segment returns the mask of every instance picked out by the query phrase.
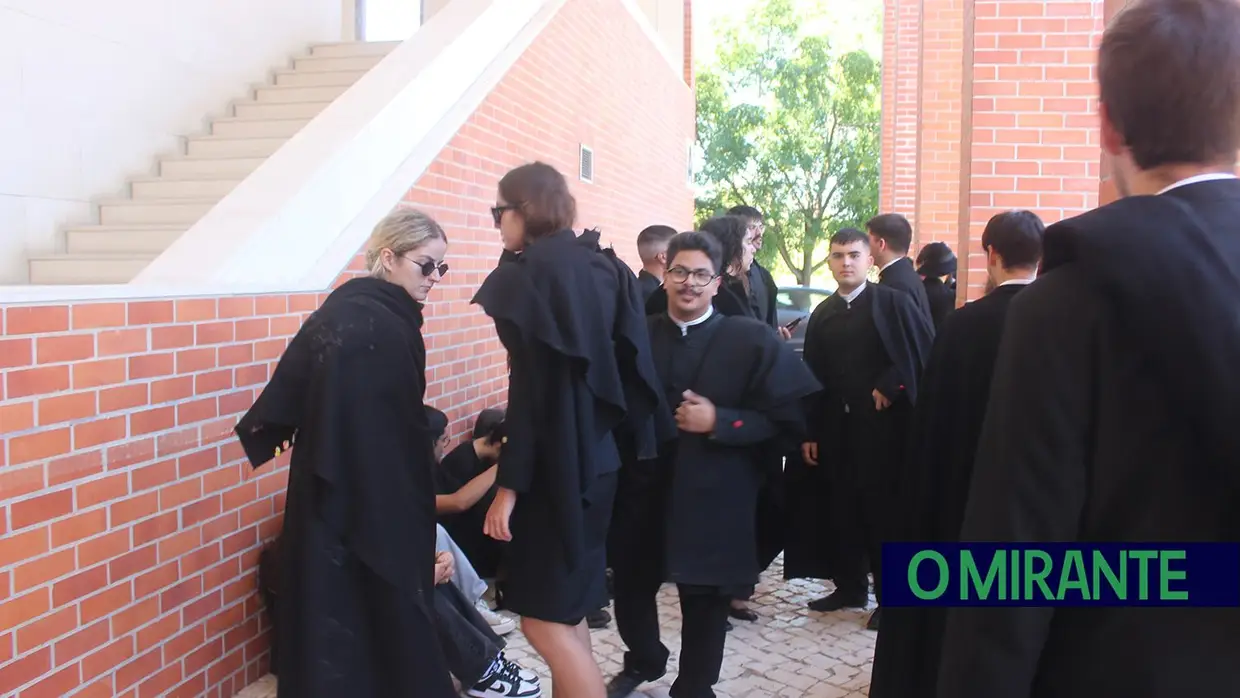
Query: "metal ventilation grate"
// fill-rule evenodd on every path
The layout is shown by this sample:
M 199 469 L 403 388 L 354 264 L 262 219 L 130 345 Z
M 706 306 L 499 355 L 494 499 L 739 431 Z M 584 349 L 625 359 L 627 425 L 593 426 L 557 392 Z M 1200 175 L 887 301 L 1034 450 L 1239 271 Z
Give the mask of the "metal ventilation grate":
M 582 182 L 592 183 L 594 179 L 594 154 L 592 149 L 584 145 L 580 145 L 579 164 L 579 176 Z

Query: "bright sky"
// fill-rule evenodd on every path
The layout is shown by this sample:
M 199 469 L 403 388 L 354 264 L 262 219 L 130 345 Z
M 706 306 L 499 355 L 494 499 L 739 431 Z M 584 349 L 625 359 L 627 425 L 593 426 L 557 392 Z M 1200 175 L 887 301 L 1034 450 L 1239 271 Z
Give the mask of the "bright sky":
M 864 48 L 877 58 L 881 58 L 882 39 L 880 22 L 881 18 L 882 0 L 837 0 L 825 3 L 827 18 L 824 22 L 816 22 L 808 27 L 811 31 L 831 32 L 834 38 L 841 43 L 838 47 L 843 50 Z M 692 7 L 694 30 L 694 60 L 700 64 L 713 64 L 717 46 L 716 37 L 716 26 L 720 20 L 743 20 L 752 6 L 761 0 L 696 0 Z M 838 31 L 831 31 L 832 23 L 837 27 Z

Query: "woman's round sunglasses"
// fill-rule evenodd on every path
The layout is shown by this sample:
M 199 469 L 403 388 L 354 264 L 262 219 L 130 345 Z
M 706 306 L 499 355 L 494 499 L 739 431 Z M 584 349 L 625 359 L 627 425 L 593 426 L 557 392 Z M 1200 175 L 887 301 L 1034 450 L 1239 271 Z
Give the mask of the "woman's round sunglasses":
M 424 277 L 431 277 L 437 270 L 441 278 L 445 276 L 449 270 L 449 266 L 446 262 L 438 263 L 431 261 L 420 263 L 409 258 L 409 261 L 419 268 Z

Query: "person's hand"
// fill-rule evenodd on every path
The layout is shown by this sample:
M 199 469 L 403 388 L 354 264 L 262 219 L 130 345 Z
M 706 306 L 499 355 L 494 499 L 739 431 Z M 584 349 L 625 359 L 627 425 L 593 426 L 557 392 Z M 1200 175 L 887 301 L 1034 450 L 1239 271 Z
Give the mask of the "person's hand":
M 788 328 L 783 326 L 779 326 L 778 331 L 781 338 L 786 341 L 792 339 L 792 332 Z
M 802 455 L 805 462 L 809 465 L 815 466 L 818 465 L 818 443 L 814 442 L 806 442 L 802 444 Z
M 487 513 L 484 529 L 484 533 L 495 540 L 510 542 L 512 538 L 509 526 L 509 521 L 516 502 L 516 492 L 508 488 L 500 487 Z
M 716 416 L 716 409 L 711 401 L 687 389 L 682 395 L 684 400 L 676 410 L 675 417 L 679 429 L 685 432 L 703 434 L 712 432 L 715 428 Z
M 872 393 L 876 411 L 882 411 L 892 404 L 889 399 L 876 389 Z
M 435 584 L 436 586 L 449 582 L 453 577 L 455 570 L 454 558 L 450 552 L 441 551 L 436 553 L 435 560 Z

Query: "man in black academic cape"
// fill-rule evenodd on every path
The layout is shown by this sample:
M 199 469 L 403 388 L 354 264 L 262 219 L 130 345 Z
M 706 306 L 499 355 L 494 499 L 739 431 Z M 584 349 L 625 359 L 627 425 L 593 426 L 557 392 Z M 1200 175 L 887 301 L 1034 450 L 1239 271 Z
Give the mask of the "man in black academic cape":
M 868 237 L 856 229 L 842 229 L 831 238 L 828 262 L 839 289 L 813 311 L 807 325 L 803 358 L 825 388 L 815 399 L 808 418 L 810 437 L 803 446 L 803 463 L 789 463 L 786 480 L 790 511 L 796 536 L 805 538 L 793 546 L 791 538 L 785 554 L 790 576 L 822 571 L 835 580 L 836 588 L 830 595 L 812 602 L 809 608 L 822 612 L 866 607 L 868 598 L 867 570 L 873 573 L 877 600 L 882 601 L 881 543 L 887 538 L 892 521 L 896 483 L 905 447 L 909 417 L 916 402 L 920 376 L 934 336 L 928 317 L 917 309 L 910 294 L 866 282 L 866 273 L 873 264 Z M 869 620 L 871 630 L 879 626 L 879 610 Z
M 664 225 L 651 225 L 642 230 L 637 238 L 638 253 L 642 263 L 642 268 L 638 273 L 638 286 L 641 293 L 643 304 L 662 285 L 664 272 L 666 268 L 666 258 L 667 244 L 677 232 L 674 228 Z
M 661 450 L 660 462 L 636 464 L 648 472 L 641 485 L 621 489 L 615 508 L 626 516 L 612 521 L 626 547 L 613 550 L 616 621 L 627 648 L 624 671 L 610 680 L 608 698 L 624 698 L 641 684 L 664 675 L 670 651 L 660 641 L 656 596 L 664 579 L 677 583 L 683 618 L 679 674 L 669 693 L 675 698 L 713 698 L 722 662 L 729 605 L 739 591 L 756 583 L 759 574 L 754 525 L 758 491 L 765 474 L 764 451 L 796 442 L 804 436 L 802 400 L 819 387 L 807 368 L 781 340 L 752 318 L 722 316 L 712 306 L 723 265 L 720 248 L 711 236 L 697 232 L 679 233 L 669 244 L 666 286 L 670 291 L 667 315 L 649 317 L 652 354 L 669 407 L 674 405 L 678 436 Z
M 879 284 L 907 292 L 912 296 L 918 309 L 930 320 L 933 315 L 923 282 L 908 256 L 912 241 L 912 227 L 904 216 L 893 213 L 879 215 L 869 220 L 866 225 L 873 257 L 879 269 Z
M 993 216 L 984 230 L 980 244 L 986 255 L 990 294 L 949 314 L 935 342 L 921 382 L 910 438 L 908 469 L 898 482 L 901 490 L 897 538 L 908 542 L 957 542 L 968 496 L 975 451 L 990 395 L 991 378 L 1010 301 L 1034 280 L 1041 259 L 1044 224 L 1030 211 L 1010 211 Z M 937 607 L 888 607 L 877 641 L 870 698 L 920 698 L 929 694 L 936 682 L 945 609 Z
M 1101 146 L 1111 157 L 1113 178 L 1123 199 L 1047 228 L 1041 276 L 1011 303 L 996 365 L 961 538 L 1035 545 L 1043 541 L 1122 542 L 1237 541 L 1240 537 L 1240 209 L 1240 182 L 1233 176 L 1240 131 L 1240 7 L 1233 0 L 1134 0 L 1114 18 L 1103 35 L 1099 55 Z M 952 698 L 1027 696 L 1033 698 L 1240 696 L 1240 608 L 1028 607 L 1003 606 L 949 609 L 937 695 Z

